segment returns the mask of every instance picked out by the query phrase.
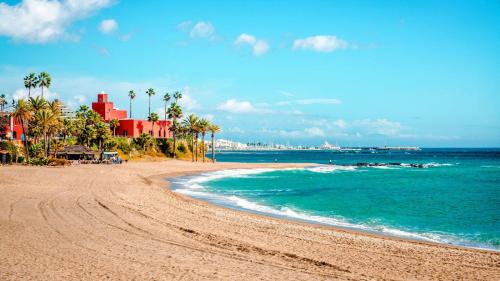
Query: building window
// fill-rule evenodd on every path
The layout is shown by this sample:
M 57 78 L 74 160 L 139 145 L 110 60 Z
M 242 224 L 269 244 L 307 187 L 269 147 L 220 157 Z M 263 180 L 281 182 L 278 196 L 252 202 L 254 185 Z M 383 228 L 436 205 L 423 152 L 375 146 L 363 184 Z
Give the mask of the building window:
M 123 132 L 124 136 L 128 136 L 128 130 L 124 130 Z

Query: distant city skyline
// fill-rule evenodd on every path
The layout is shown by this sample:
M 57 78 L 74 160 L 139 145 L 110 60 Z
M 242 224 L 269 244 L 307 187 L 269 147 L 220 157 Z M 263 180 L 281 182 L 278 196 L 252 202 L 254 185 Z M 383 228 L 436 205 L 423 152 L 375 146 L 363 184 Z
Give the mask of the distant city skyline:
M 65 1 L 24 0 L 0 2 L 0 94 L 6 94 L 9 100 L 26 96 L 22 78 L 30 72 L 48 71 L 52 76 L 52 84 L 46 96 L 61 99 L 72 108 L 91 103 L 101 91 L 107 92 L 116 107 L 128 110 L 128 90 L 134 90 L 138 93 L 133 105 L 134 118 L 147 117 L 147 88 L 155 88 L 156 96 L 152 97 L 152 108 L 163 116 L 162 96 L 167 92 L 183 90 L 182 104 L 185 114 L 194 113 L 214 121 L 222 127 L 221 138 L 245 143 L 254 141 L 295 145 L 319 146 L 326 141 L 344 146 L 496 147 L 500 147 L 500 2 L 496 1 L 351 1 L 347 2 L 315 1 L 184 1 L 180 2 L 91 0 Z

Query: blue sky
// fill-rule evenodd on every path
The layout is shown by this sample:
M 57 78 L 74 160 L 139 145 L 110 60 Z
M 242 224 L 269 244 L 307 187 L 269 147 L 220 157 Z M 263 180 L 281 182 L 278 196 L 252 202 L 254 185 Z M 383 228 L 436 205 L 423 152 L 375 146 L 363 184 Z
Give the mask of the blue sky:
M 183 90 L 185 97 L 183 103 L 185 112 L 192 112 L 211 119 L 222 126 L 221 137 L 233 140 L 316 145 L 327 141 L 344 145 L 414 145 L 431 147 L 446 146 L 500 146 L 500 1 L 168 1 L 134 1 L 82 0 L 52 1 L 28 0 L 1 2 L 0 8 L 0 91 L 15 99 L 24 95 L 22 79 L 28 72 L 48 71 L 54 77 L 49 96 L 59 98 L 72 107 L 91 103 L 99 91 L 107 91 L 118 108 L 128 108 L 127 91 L 133 89 L 139 94 L 134 103 L 134 117 L 141 118 L 147 115 L 147 98 L 144 92 L 150 86 L 157 91 L 152 107 L 162 113 L 161 97 L 166 91 Z

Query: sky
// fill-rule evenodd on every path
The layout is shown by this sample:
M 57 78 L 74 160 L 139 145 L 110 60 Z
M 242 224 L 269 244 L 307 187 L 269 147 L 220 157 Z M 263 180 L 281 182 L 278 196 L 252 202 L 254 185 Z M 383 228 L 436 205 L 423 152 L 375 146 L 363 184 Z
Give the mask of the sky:
M 185 114 L 194 113 L 219 124 L 222 129 L 219 137 L 235 141 L 277 143 L 296 145 L 319 145 L 326 141 L 344 146 L 414 145 L 424 147 L 500 147 L 500 1 L 201 1 L 26 0 L 0 2 L 0 91 L 13 100 L 27 95 L 22 79 L 27 73 L 46 71 L 53 77 L 47 97 L 60 99 L 72 108 L 95 101 L 97 92 L 106 91 L 117 108 L 129 109 L 128 90 L 135 90 L 138 94 L 133 103 L 134 118 L 146 118 L 148 107 L 146 90 L 153 87 L 157 94 L 152 99 L 152 108 L 163 117 L 162 95 L 179 90 L 185 94 L 182 103 Z

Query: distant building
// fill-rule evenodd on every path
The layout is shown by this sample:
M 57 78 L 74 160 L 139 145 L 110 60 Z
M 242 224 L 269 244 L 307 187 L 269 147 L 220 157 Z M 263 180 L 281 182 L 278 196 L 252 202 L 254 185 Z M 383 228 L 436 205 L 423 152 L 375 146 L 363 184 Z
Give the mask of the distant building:
M 127 117 L 127 111 L 114 108 L 114 103 L 108 100 L 108 94 L 102 92 L 97 95 L 97 102 L 92 102 L 92 109 L 96 112 L 101 115 L 105 122 L 109 122 L 114 119 L 119 120 L 119 125 L 116 129 L 116 135 L 119 136 L 136 138 L 143 133 L 149 134 L 157 138 L 167 138 L 171 137 L 170 127 L 172 123 L 168 120 L 160 120 L 154 123 L 154 129 L 153 127 L 153 123 L 147 120 L 131 119 Z

